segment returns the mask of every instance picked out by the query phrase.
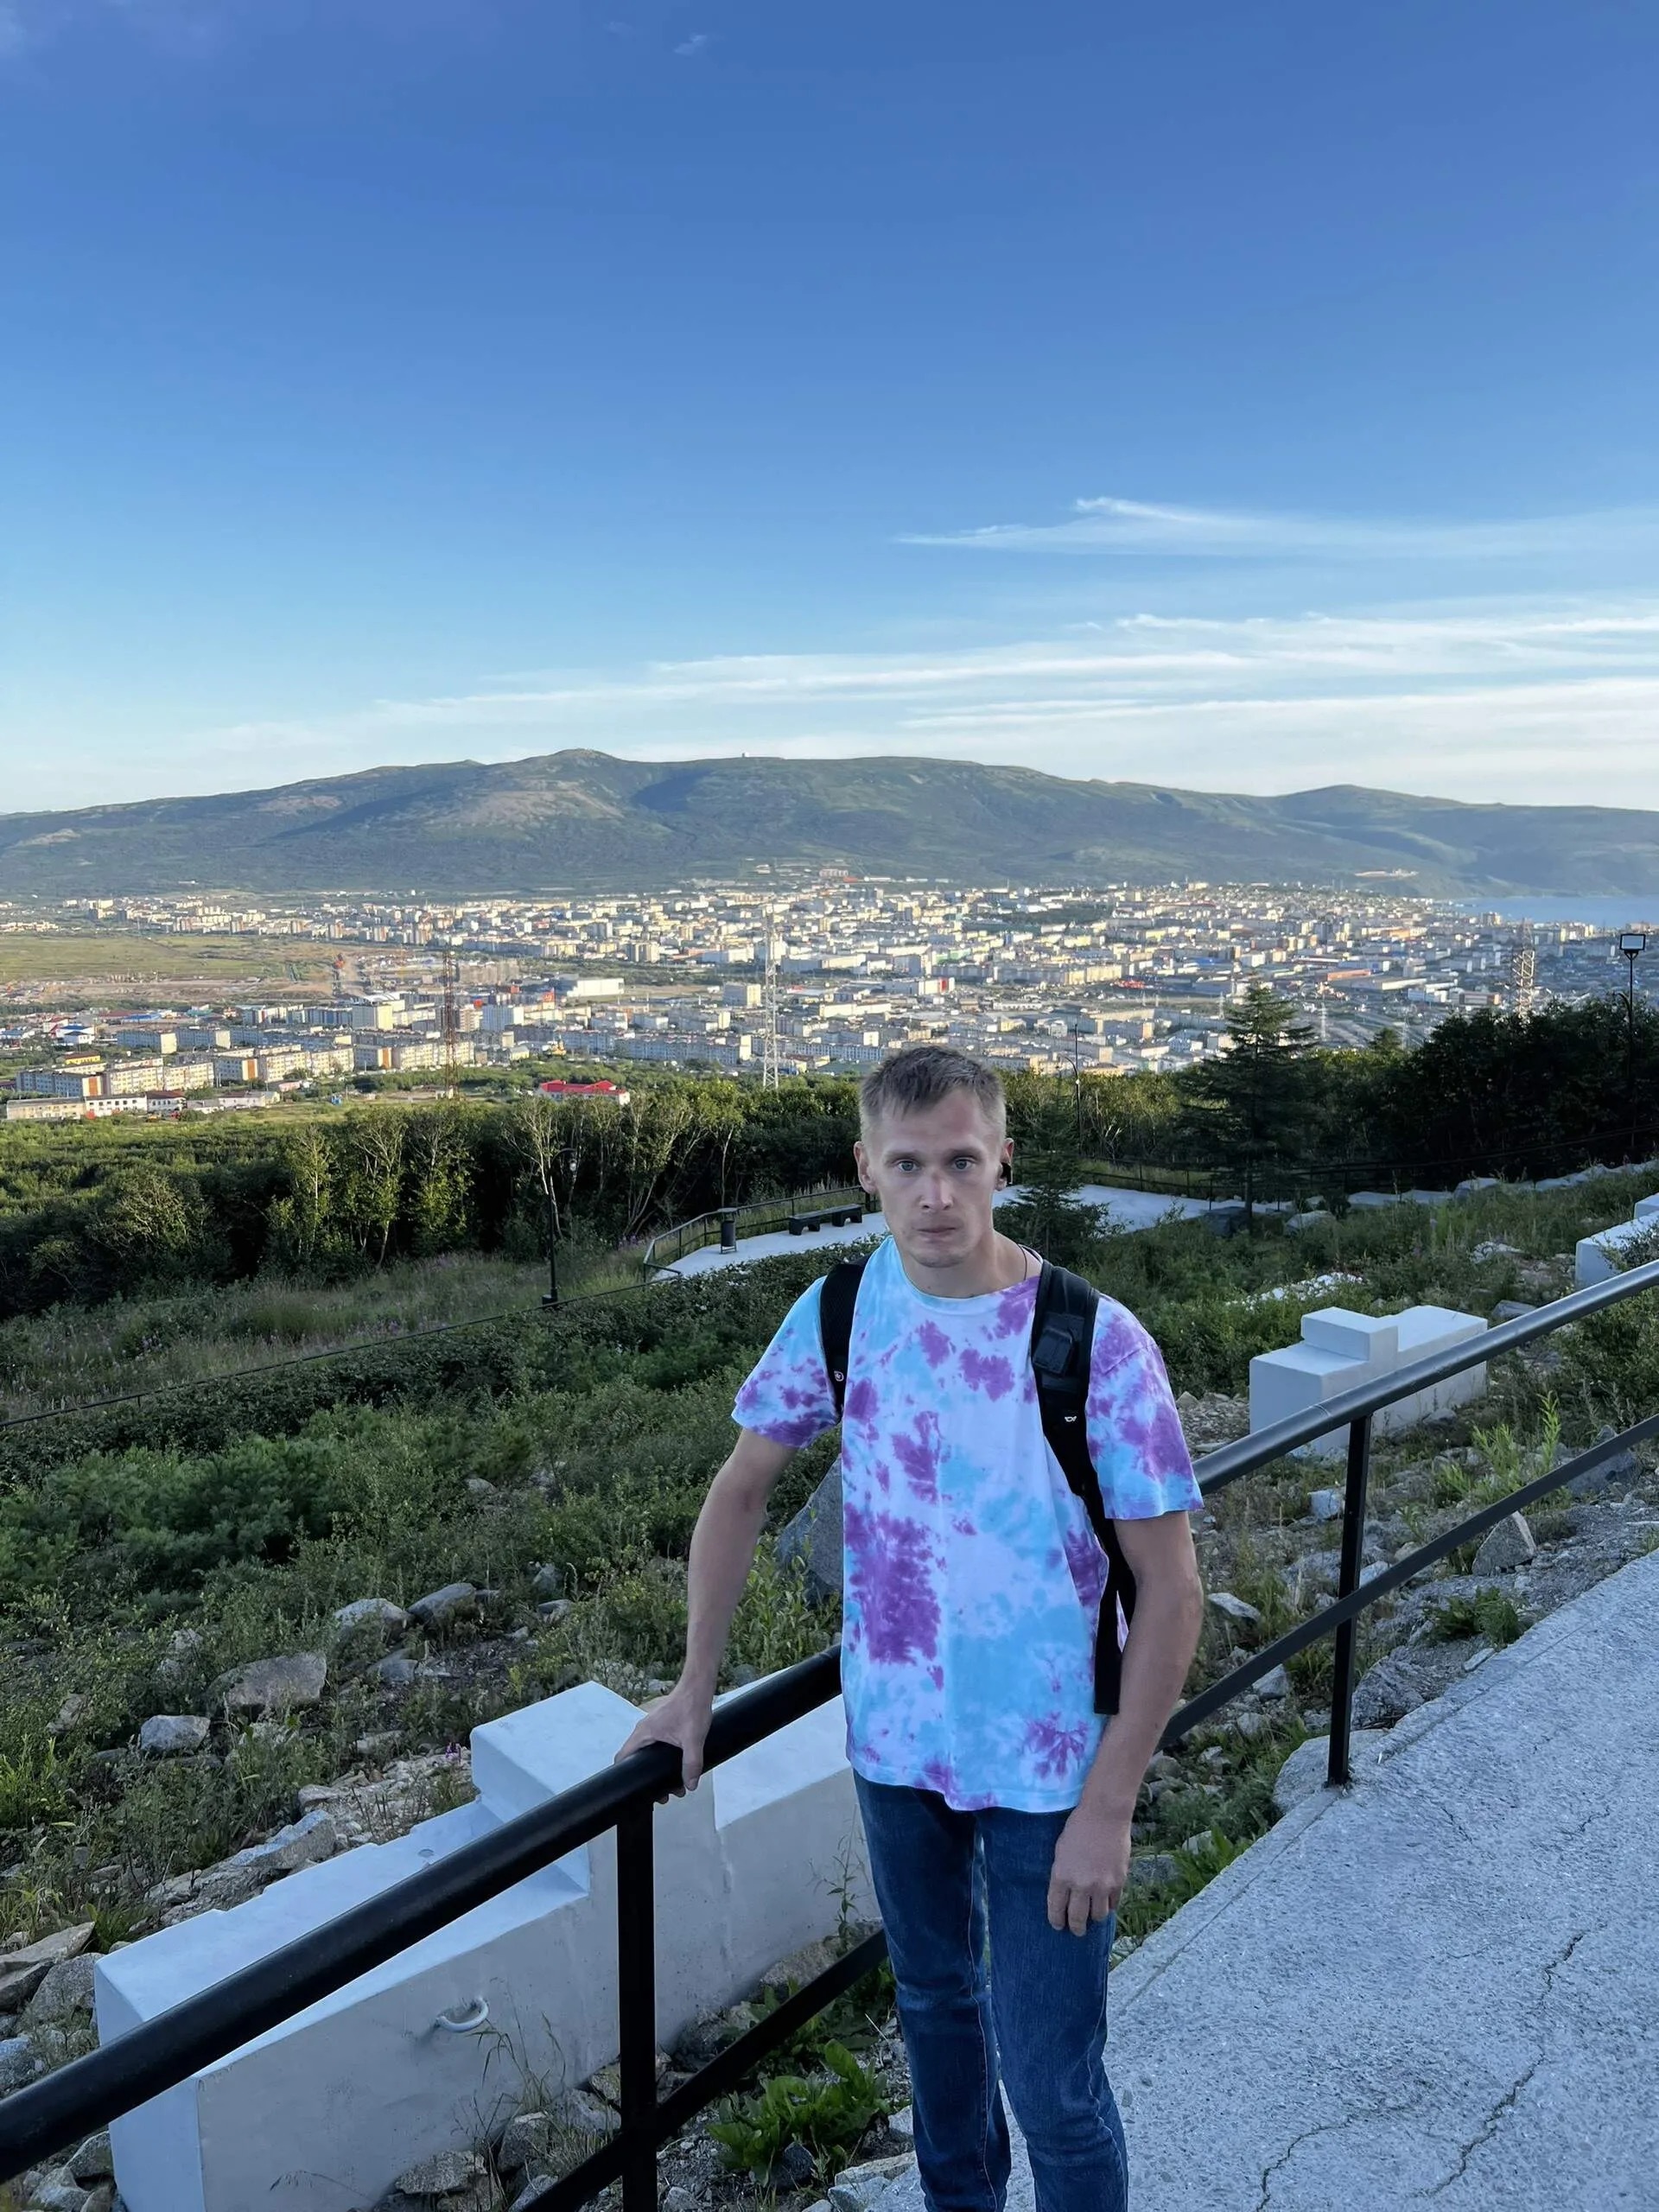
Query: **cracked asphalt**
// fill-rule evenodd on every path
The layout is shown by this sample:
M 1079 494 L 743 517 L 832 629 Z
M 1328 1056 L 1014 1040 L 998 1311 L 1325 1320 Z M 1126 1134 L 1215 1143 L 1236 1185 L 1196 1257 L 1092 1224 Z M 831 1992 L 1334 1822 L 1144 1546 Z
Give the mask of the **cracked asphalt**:
M 1602 1580 L 1392 1731 L 1356 1787 L 1300 1804 L 1113 1974 L 1109 2068 L 1125 2116 L 1136 2212 L 1659 2212 L 1659 1553 Z

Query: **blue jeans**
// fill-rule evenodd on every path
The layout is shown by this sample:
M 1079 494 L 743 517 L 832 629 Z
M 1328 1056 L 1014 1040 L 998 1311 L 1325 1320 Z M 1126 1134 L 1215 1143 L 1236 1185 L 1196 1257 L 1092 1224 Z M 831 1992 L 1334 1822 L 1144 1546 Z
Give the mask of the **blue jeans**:
M 935 1792 L 855 1780 L 877 1898 L 887 1931 L 912 2082 L 917 2159 L 929 2212 L 1002 2212 L 1012 2158 L 1008 2129 L 998 2093 L 999 2074 L 1027 2145 L 1039 2212 L 1128 2212 L 1127 2157 L 1120 2115 L 1103 2069 L 1109 1961 L 1116 1917 L 1095 1923 L 1083 1938 L 1049 1927 L 1046 1902 L 1054 1848 L 1067 1815 L 998 1809 L 960 1814 Z

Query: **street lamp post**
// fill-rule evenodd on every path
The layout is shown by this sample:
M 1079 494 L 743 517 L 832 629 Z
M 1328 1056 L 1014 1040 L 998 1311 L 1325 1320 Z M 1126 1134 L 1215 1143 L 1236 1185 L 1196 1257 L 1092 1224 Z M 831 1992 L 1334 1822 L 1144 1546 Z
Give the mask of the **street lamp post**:
M 556 1251 L 559 1240 L 556 1198 L 553 1179 L 550 1173 L 545 1193 L 549 1275 L 549 1288 L 543 1299 L 543 1308 L 556 1309 L 560 1303 L 556 1264 Z M 574 1146 L 561 1148 L 557 1156 L 572 1184 L 580 1158 L 579 1149 Z
M 1636 1005 L 1635 980 L 1637 962 L 1648 947 L 1648 935 L 1643 931 L 1624 931 L 1616 939 L 1616 950 L 1627 964 L 1626 1006 L 1627 1020 L 1627 1081 L 1630 1116 L 1629 1157 L 1634 1160 L 1637 1147 L 1638 1120 L 1635 1008 Z

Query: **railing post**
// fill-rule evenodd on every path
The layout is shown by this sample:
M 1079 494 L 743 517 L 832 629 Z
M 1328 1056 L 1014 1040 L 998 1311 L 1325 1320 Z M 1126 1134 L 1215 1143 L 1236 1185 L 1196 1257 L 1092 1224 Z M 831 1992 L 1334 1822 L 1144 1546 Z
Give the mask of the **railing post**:
M 1369 1414 L 1354 1420 L 1350 1426 L 1338 1598 L 1348 1597 L 1359 1585 L 1363 1542 L 1370 1447 L 1371 1418 Z M 1335 1631 L 1327 1786 L 1345 1785 L 1351 1779 L 1349 1755 L 1358 1620 L 1356 1615 L 1341 1623 Z
M 654 1929 L 653 1808 L 650 1802 L 625 1812 L 616 1822 L 616 1859 L 618 1931 L 619 2051 L 622 2151 L 621 2185 L 624 2212 L 657 2212 L 655 1932 Z

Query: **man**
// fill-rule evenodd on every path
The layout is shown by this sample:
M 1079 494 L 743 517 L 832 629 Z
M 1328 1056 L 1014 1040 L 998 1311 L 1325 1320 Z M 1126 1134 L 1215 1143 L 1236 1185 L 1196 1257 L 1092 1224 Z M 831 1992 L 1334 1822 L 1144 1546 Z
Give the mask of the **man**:
M 1187 1516 L 1200 1501 L 1160 1354 L 1127 1311 L 1103 1298 L 1096 1321 L 1086 1410 L 1090 1452 L 1138 1592 L 1109 1726 L 1094 1713 L 1094 1644 L 1105 1559 L 1043 1433 L 1028 1349 L 1039 1260 L 995 1230 L 992 1200 L 1013 1160 L 996 1076 L 963 1054 L 928 1045 L 899 1052 L 863 1084 L 857 1169 L 890 1230 L 866 1267 L 855 1313 L 842 1433 L 845 1549 L 842 1672 L 851 1762 L 894 1974 L 912 2085 L 917 2155 L 930 2212 L 1001 2212 L 1011 2158 L 998 2075 L 1027 2138 L 1040 2212 L 1123 2212 L 1128 2195 L 1122 2122 L 1103 2067 L 1108 1964 L 1137 1791 L 1197 1647 L 1203 1605 Z M 797 1451 L 835 1423 L 836 1404 L 823 1357 L 816 1282 L 797 1302 L 736 1400 L 739 1442 L 713 1482 L 691 1541 L 687 1659 L 675 1689 L 642 1720 L 620 1756 L 654 1740 L 679 1746 L 685 1786 L 696 1786 L 721 1652 L 777 1478 Z

